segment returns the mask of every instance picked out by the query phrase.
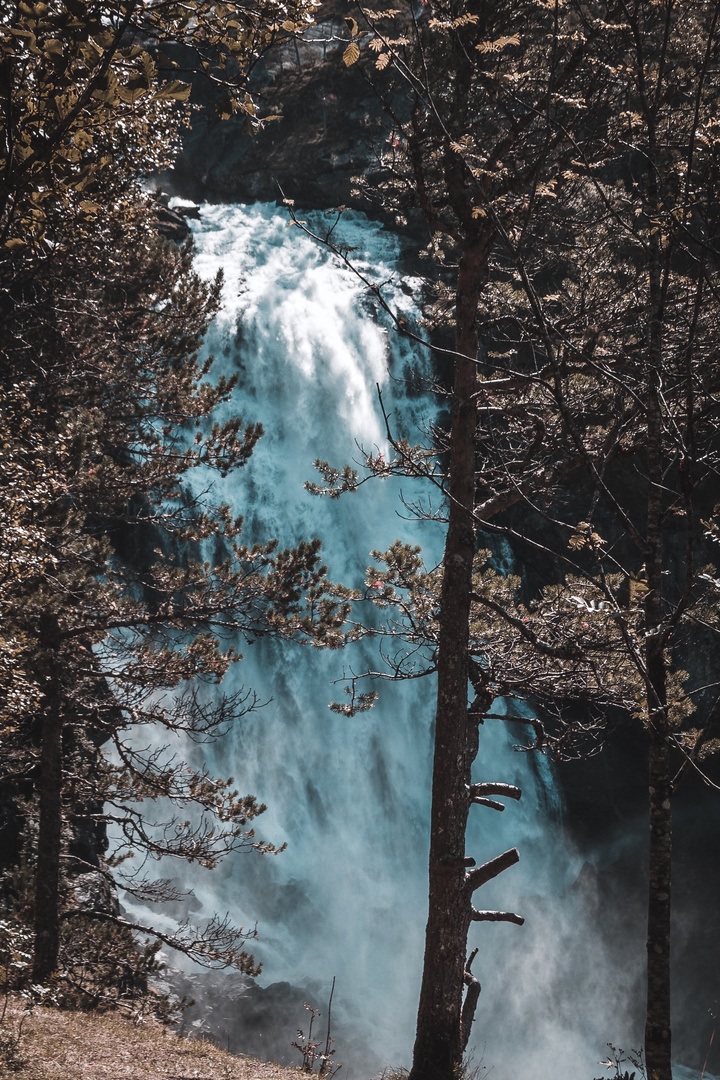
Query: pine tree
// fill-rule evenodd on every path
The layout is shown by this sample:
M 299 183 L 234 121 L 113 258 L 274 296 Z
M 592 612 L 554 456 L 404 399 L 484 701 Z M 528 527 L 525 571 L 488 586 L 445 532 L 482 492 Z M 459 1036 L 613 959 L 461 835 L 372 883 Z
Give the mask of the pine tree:
M 138 181 L 164 161 L 182 122 L 190 86 L 158 75 L 157 60 L 140 42 L 149 34 L 213 52 L 207 71 L 234 69 L 241 84 L 262 43 L 277 33 L 267 21 L 276 9 L 243 9 L 244 28 L 206 4 L 22 4 L 0 18 L 5 134 L 0 173 L 2 370 L 5 401 L 26 400 L 24 438 L 6 435 L 8 483 L 28 470 L 23 453 L 46 478 L 3 499 L 34 541 L 18 548 L 19 570 L 6 578 L 1 599 L 9 648 L 19 657 L 6 703 L 14 731 L 4 750 L 5 780 L 19 786 L 37 820 L 33 978 L 41 982 L 58 969 L 64 923 L 82 916 L 129 929 L 112 902 L 77 911 L 67 877 L 89 869 L 110 880 L 110 868 L 97 862 L 106 823 L 112 819 L 128 848 L 212 865 L 237 848 L 268 852 L 274 847 L 255 839 L 250 823 L 264 808 L 231 785 L 158 750 L 140 750 L 136 733 L 145 725 L 202 740 L 211 738 L 256 704 L 251 692 L 210 700 L 204 687 L 220 683 L 229 665 L 241 659 L 236 642 L 266 634 L 325 647 L 342 645 L 348 593 L 327 583 L 316 539 L 281 552 L 273 541 L 248 547 L 240 541 L 241 519 L 206 494 L 192 494 L 191 471 L 225 474 L 245 464 L 263 430 L 238 418 L 212 423 L 213 412 L 233 394 L 234 380 L 210 379 L 212 360 L 199 360 L 199 350 L 218 303 L 220 281 L 206 285 L 193 273 L 191 246 L 179 249 L 158 239 L 153 204 Z M 216 919 L 203 931 L 187 927 L 158 937 L 203 963 L 227 963 L 254 972 L 254 959 L 241 947 L 248 934 Z M 126 874 L 125 886 L 144 899 L 173 898 L 167 883 Z M 177 809 L 154 826 L 148 806 L 169 801 Z M 95 846 L 76 842 L 81 828 L 95 830 Z M 114 758 L 99 748 L 110 742 Z
M 361 8 L 344 59 L 350 65 L 371 57 L 391 128 L 381 158 L 387 175 L 379 197 L 401 220 L 419 211 L 432 233 L 428 254 L 440 262 L 435 281 L 437 322 L 454 328 L 454 347 L 435 351 L 455 368 L 449 435 L 440 439 L 448 470 L 398 435 L 381 469 L 368 457 L 368 473 L 427 475 L 447 498 L 448 537 L 442 573 L 432 576 L 402 544 L 381 555 L 386 568 L 369 572 L 384 588 L 379 600 L 403 613 L 393 635 L 411 641 L 407 661 L 396 660 L 396 675 L 418 675 L 419 642 L 439 682 L 427 946 L 412 1079 L 450 1077 L 459 1065 L 463 1041 L 461 1000 L 471 871 L 463 871 L 465 819 L 473 788 L 467 782 L 467 719 L 485 712 L 494 695 L 528 695 L 546 714 L 536 719 L 536 744 L 566 743 L 581 714 L 567 712 L 568 702 L 586 702 L 585 735 L 591 737 L 611 707 L 644 726 L 649 749 L 650 850 L 646 1059 L 652 1080 L 670 1080 L 670 904 L 671 798 L 674 783 L 716 746 L 717 678 L 706 652 L 706 670 L 688 673 L 690 648 L 706 650 L 714 633 L 715 569 L 705 564 L 717 532 L 712 512 L 717 464 L 717 389 L 712 375 L 718 318 L 716 286 L 718 4 L 626 3 L 599 5 L 559 3 L 428 4 L 422 13 Z M 520 560 L 534 558 L 547 582 L 528 598 L 513 579 L 502 580 L 476 553 L 475 532 L 504 536 Z M 352 472 L 323 469 L 326 491 L 350 490 L 360 481 Z M 468 676 L 479 704 L 466 706 Z M 562 721 L 553 732 L 547 722 L 553 710 Z

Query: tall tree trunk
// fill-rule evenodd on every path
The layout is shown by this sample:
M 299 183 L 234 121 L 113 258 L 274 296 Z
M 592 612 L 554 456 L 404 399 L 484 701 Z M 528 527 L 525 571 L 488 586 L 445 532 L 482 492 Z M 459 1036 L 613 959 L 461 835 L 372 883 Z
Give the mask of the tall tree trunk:
M 456 304 L 456 350 L 454 390 L 451 420 L 449 480 L 449 517 L 443 566 L 438 645 L 438 681 L 432 795 L 429 871 L 429 911 L 415 1045 L 410 1080 L 452 1080 L 462 1059 L 461 1014 L 467 939 L 472 909 L 465 873 L 465 836 L 469 803 L 466 766 L 468 713 L 468 638 L 475 537 L 474 519 L 476 402 L 478 341 L 475 320 L 479 294 L 486 275 L 487 245 L 480 239 L 466 245 L 460 259 Z
M 59 636 L 56 618 L 48 617 L 42 632 L 42 642 L 47 652 L 49 685 L 45 693 L 45 707 L 43 716 L 39 790 L 39 827 L 35 890 L 35 910 L 33 964 L 33 981 L 42 982 L 56 970 L 59 950 L 59 881 L 62 825 L 62 731 L 61 690 L 58 676 L 57 650 L 59 646 Z
M 647 1005 L 644 1043 L 648 1080 L 672 1080 L 671 1049 L 670 929 L 671 909 L 671 855 L 672 851 L 671 786 L 669 775 L 669 750 L 667 710 L 661 706 L 650 723 L 649 738 L 649 822 L 650 826 L 647 955 Z M 664 682 L 664 670 L 659 676 Z
M 650 239 L 649 283 L 650 317 L 648 332 L 647 398 L 646 405 L 648 489 L 646 549 L 645 649 L 649 766 L 649 869 L 647 955 L 647 995 L 644 1049 L 649 1080 L 672 1080 L 671 1042 L 670 944 L 672 835 L 669 730 L 663 601 L 663 493 L 664 489 L 662 381 L 663 366 L 664 260 L 659 231 L 655 230 Z M 653 213 L 660 204 L 660 192 L 656 167 L 656 140 L 654 115 L 648 111 L 649 146 L 648 167 L 648 205 Z
M 648 591 L 645 603 L 645 648 L 649 767 L 648 783 L 649 801 L 649 867 L 647 945 L 647 996 L 645 1038 L 644 1043 L 648 1080 L 672 1080 L 670 955 L 672 821 L 666 662 L 662 602 L 662 446 L 659 374 L 660 364 L 651 365 L 647 412 L 649 482 L 646 569 Z M 658 325 L 656 348 L 658 357 L 662 352 Z

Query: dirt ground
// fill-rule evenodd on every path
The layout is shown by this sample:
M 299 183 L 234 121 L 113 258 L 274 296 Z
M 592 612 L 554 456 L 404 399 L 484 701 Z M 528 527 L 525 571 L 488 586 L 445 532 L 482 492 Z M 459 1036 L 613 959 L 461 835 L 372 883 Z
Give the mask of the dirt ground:
M 21 1003 L 10 1000 L 0 1030 L 0 1080 L 156 1080 L 307 1080 L 307 1073 L 230 1054 L 209 1043 L 179 1036 L 153 1019 L 145 1019 L 138 1023 L 117 1013 L 92 1014 L 37 1007 L 30 1015 L 23 1015 Z

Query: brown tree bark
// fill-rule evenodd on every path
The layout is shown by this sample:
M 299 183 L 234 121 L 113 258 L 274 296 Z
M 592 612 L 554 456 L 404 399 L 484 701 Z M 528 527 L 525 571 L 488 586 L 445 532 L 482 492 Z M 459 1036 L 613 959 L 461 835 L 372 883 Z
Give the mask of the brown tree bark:
M 656 249 L 650 275 L 650 291 L 653 314 L 650 324 L 650 350 L 647 399 L 648 489 L 646 572 L 648 591 L 645 603 L 645 649 L 649 768 L 649 875 L 647 941 L 647 998 L 644 1049 L 649 1080 L 672 1080 L 671 1043 L 670 939 L 672 827 L 667 682 L 662 596 L 662 566 L 663 483 L 661 390 L 662 344 L 660 251 Z M 655 194 L 652 174 L 649 185 L 651 197 Z
M 61 694 L 57 668 L 58 664 L 59 632 L 56 618 L 48 615 L 41 630 L 41 639 L 48 658 L 46 663 L 48 683 L 45 693 L 45 705 L 42 723 L 39 788 L 39 827 L 35 885 L 35 910 L 33 958 L 33 982 L 42 983 L 56 970 L 59 950 L 59 886 L 62 822 L 62 727 Z
M 669 774 L 669 735 L 667 721 L 667 709 L 661 707 L 651 719 L 649 735 L 649 821 L 650 827 L 647 944 L 647 1003 L 644 1045 L 648 1080 L 672 1080 L 671 1039 L 670 939 L 672 830 L 671 811 L 671 784 Z M 664 682 L 664 669 L 657 673 Z
M 662 392 L 664 363 L 663 321 L 665 301 L 664 279 L 667 271 L 659 233 L 659 229 L 650 235 L 648 271 L 650 310 L 648 342 L 646 416 L 648 485 L 645 565 L 648 590 L 645 601 L 645 641 L 646 691 L 649 759 L 649 823 L 650 829 L 647 940 L 647 994 L 644 1048 L 648 1080 L 672 1080 L 671 1041 L 670 939 L 672 827 L 667 688 L 666 631 L 663 626 L 663 497 L 664 485 Z M 651 210 L 660 206 L 660 187 L 658 183 L 656 117 L 645 96 L 645 84 L 641 82 L 648 134 L 649 150 L 647 166 L 648 204 Z M 642 54 L 638 63 L 642 72 Z
M 461 1046 L 464 1054 L 467 1047 L 478 1001 L 481 991 L 481 984 L 471 971 L 472 964 L 478 951 L 477 947 L 468 958 L 465 967 L 464 980 L 466 991 L 461 1014 Z
M 456 305 L 456 358 L 450 439 L 449 490 L 449 516 L 443 567 L 437 660 L 438 680 L 432 794 L 429 872 L 429 911 L 415 1045 L 410 1080 L 452 1080 L 462 1059 L 461 1015 L 467 938 L 472 913 L 471 894 L 466 886 L 465 835 L 469 805 L 468 770 L 468 648 L 473 559 L 475 554 L 474 495 L 475 491 L 476 367 L 478 340 L 475 320 L 479 294 L 487 272 L 487 243 L 481 235 L 464 246 L 459 266 Z

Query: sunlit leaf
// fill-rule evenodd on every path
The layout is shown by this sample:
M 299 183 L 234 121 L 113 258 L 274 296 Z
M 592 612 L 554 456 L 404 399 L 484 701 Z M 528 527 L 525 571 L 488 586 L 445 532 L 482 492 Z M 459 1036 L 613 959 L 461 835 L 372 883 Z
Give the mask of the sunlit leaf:
M 156 91 L 155 97 L 160 100 L 167 100 L 172 99 L 180 101 L 188 101 L 192 89 L 190 84 L 177 80 L 170 80 L 162 85 L 158 91 Z
M 343 53 L 342 59 L 347 67 L 351 66 L 356 63 L 360 55 L 360 51 L 358 46 L 355 42 L 351 42 L 347 47 Z
M 520 39 L 518 35 L 511 35 L 498 38 L 492 41 L 485 41 L 475 46 L 478 51 L 482 53 L 497 53 L 509 46 L 520 45 Z

